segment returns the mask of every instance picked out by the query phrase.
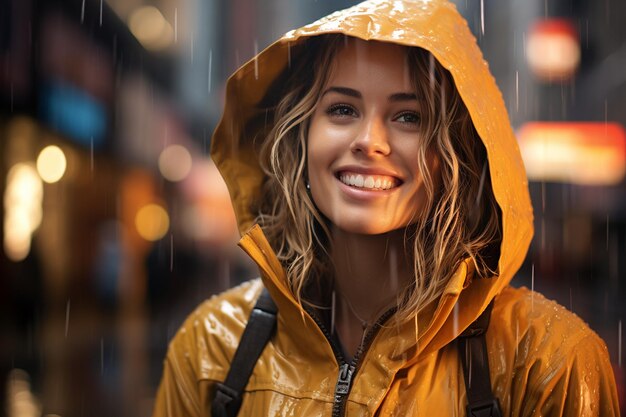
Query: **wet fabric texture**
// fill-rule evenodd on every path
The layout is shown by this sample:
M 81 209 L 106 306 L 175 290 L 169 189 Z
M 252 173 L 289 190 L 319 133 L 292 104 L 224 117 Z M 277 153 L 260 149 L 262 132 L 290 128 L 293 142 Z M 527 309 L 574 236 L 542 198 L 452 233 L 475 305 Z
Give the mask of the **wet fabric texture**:
M 533 234 L 533 217 L 524 167 L 501 94 L 465 21 L 450 2 L 435 0 L 415 1 L 370 1 L 332 14 L 300 29 L 292 30 L 239 69 L 228 81 L 224 114 L 214 134 L 211 154 L 230 190 L 242 238 L 239 245 L 258 265 L 262 277 L 206 301 L 191 314 L 170 344 L 153 416 L 208 416 L 215 382 L 223 382 L 249 315 L 264 284 L 279 308 L 277 332 L 262 354 L 249 381 L 239 416 L 331 416 L 340 366 L 328 341 L 314 320 L 301 308 L 288 288 L 284 270 L 259 226 L 252 224 L 256 214 L 250 209 L 258 199 L 263 175 L 252 145 L 255 134 L 246 127 L 247 122 L 259 114 L 259 103 L 274 80 L 290 64 L 292 48 L 312 36 L 337 32 L 353 37 L 419 47 L 429 51 L 450 72 L 487 151 L 493 191 L 502 213 L 503 238 L 499 262 L 499 277 L 472 280 L 472 264 L 463 261 L 449 281 L 435 309 L 426 318 L 416 339 L 414 325 L 381 327 L 355 373 L 344 411 L 346 416 L 465 416 L 466 397 L 463 373 L 454 339 L 469 326 L 497 294 L 486 339 L 493 392 L 499 398 L 504 416 L 611 416 L 620 414 L 609 355 L 603 341 L 572 313 L 526 288 L 514 289 L 508 285 L 523 261 Z

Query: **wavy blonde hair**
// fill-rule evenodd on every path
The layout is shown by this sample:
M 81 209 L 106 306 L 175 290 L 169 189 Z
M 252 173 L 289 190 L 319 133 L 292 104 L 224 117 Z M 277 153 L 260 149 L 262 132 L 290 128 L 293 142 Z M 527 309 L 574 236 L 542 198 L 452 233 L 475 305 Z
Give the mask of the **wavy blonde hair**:
M 405 243 L 414 265 L 414 282 L 402 292 L 396 316 L 400 320 L 411 319 L 430 303 L 438 299 L 453 272 L 464 259 L 471 258 L 477 277 L 487 278 L 496 274 L 501 237 L 500 210 L 492 193 L 486 152 L 449 73 L 424 49 L 407 47 L 407 58 L 416 95 L 422 99 L 418 164 L 427 193 L 426 205 L 406 230 Z M 260 106 L 263 124 L 255 123 L 261 166 L 266 175 L 258 205 L 256 218 L 285 268 L 289 287 L 299 302 L 306 302 L 305 288 L 315 280 L 322 282 L 332 277 L 333 272 L 328 249 L 331 239 L 328 220 L 319 212 L 306 188 L 306 145 L 310 120 L 331 71 L 335 54 L 350 39 L 343 35 L 321 35 L 292 48 L 292 65 L 274 82 Z M 438 178 L 430 172 L 429 164 L 434 152 L 440 158 Z

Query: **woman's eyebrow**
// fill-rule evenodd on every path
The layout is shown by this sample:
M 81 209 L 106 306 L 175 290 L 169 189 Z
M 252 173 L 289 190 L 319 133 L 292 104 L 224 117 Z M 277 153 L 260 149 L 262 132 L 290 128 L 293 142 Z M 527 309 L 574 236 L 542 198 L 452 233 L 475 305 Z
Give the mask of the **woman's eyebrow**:
M 332 86 L 325 90 L 322 96 L 326 95 L 328 93 L 333 92 L 355 98 L 360 99 L 362 98 L 362 94 L 357 90 L 347 87 L 336 86 Z M 388 100 L 391 102 L 395 102 L 410 101 L 417 100 L 416 94 L 412 93 L 395 93 L 390 95 Z
M 359 99 L 362 98 L 362 94 L 358 91 L 354 89 L 346 87 L 332 86 L 334 87 L 330 87 L 321 95 L 323 96 L 330 92 L 334 92 L 352 97 Z

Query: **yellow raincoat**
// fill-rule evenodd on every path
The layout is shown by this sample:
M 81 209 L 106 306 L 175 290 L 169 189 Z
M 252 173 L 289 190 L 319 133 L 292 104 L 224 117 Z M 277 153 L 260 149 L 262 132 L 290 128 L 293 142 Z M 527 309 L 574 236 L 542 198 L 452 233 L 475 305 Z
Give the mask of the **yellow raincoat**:
M 313 319 L 298 305 L 286 284 L 285 273 L 260 228 L 252 224 L 255 215 L 249 209 L 258 196 L 263 175 L 251 146 L 251 133 L 244 130 L 245 122 L 258 113 L 257 105 L 290 58 L 290 47 L 309 37 L 327 33 L 342 33 L 354 37 L 419 47 L 430 51 L 451 74 L 487 151 L 493 191 L 502 212 L 503 238 L 498 277 L 472 280 L 471 264 L 463 262 L 451 278 L 434 312 L 419 320 L 420 336 L 416 342 L 414 325 L 381 327 L 359 364 L 344 405 L 346 416 L 465 416 L 466 393 L 461 362 L 453 340 L 476 319 L 497 294 L 486 337 L 493 394 L 499 398 L 504 416 L 611 416 L 619 414 L 616 388 L 606 347 L 600 338 L 572 313 L 534 292 L 510 287 L 509 282 L 522 263 L 532 237 L 532 212 L 524 168 L 499 90 L 466 23 L 452 4 L 442 0 L 368 1 L 288 33 L 242 67 L 228 80 L 224 115 L 213 136 L 212 155 L 229 188 L 242 236 L 240 245 L 260 267 L 261 280 L 251 281 L 205 302 L 188 318 L 170 344 L 153 416 L 208 416 L 215 383 L 223 381 L 254 303 L 264 284 L 279 308 L 277 331 L 258 361 L 246 389 L 239 416 L 332 416 L 339 365 L 329 342 Z

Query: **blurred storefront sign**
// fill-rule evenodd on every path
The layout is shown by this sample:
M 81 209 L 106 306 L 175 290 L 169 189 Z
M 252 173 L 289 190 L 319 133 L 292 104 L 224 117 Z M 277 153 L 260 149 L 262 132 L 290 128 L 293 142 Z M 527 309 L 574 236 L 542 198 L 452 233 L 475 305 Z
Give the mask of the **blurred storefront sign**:
M 110 111 L 113 101 L 113 64 L 111 56 L 85 34 L 77 25 L 59 12 L 51 11 L 42 17 L 41 38 L 41 64 L 39 70 L 39 83 L 42 87 L 39 92 L 39 113 L 43 121 L 59 133 L 87 148 L 99 148 L 103 146 L 106 138 L 110 133 Z
M 568 122 L 531 122 L 522 126 L 518 133 L 518 138 L 529 179 L 536 181 L 549 181 L 569 183 L 581 185 L 615 185 L 622 181 L 626 173 L 626 135 L 623 127 L 618 123 Z
M 581 54 L 578 34 L 572 23 L 566 19 L 546 19 L 537 21 L 531 26 L 526 43 L 526 56 L 529 67 L 533 74 L 538 78 L 546 81 L 567 79 L 573 76 L 580 63 Z

